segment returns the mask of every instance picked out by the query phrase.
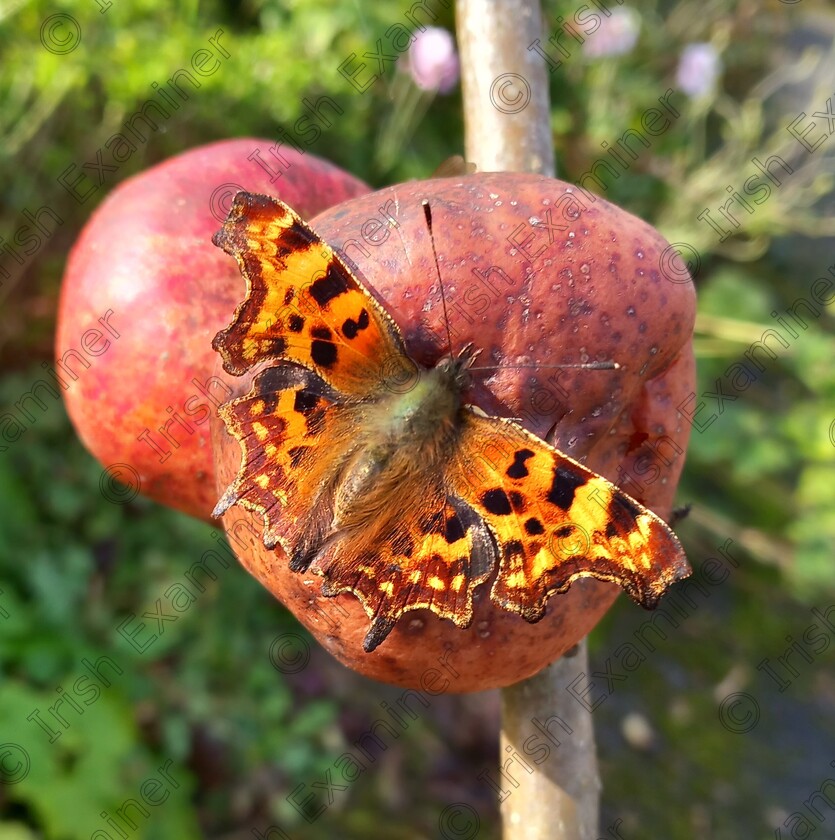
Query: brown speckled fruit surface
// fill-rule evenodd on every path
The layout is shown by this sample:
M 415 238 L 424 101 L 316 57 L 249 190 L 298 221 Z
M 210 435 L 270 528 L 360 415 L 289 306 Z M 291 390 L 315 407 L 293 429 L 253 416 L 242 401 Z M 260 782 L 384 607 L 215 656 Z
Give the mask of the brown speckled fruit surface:
M 430 366 L 446 352 L 446 334 L 437 274 L 421 201 L 429 199 L 454 352 L 470 341 L 483 350 L 477 364 L 498 366 L 480 374 L 467 398 L 487 412 L 517 418 L 524 426 L 616 483 L 665 518 L 669 517 L 690 431 L 688 421 L 676 409 L 693 389 L 694 363 L 690 340 L 696 312 L 693 283 L 668 280 L 662 269 L 666 242 L 653 228 L 623 210 L 561 181 L 525 174 L 483 173 L 468 177 L 406 183 L 363 196 L 324 212 L 311 222 L 315 230 L 358 266 L 364 279 L 396 320 L 415 359 Z M 507 685 L 534 674 L 587 635 L 621 590 L 616 585 L 587 579 L 574 582 L 568 593 L 551 597 L 545 617 L 535 625 L 494 606 L 489 598 L 490 582 L 476 590 L 474 622 L 465 631 L 423 609 L 405 614 L 379 649 L 367 655 L 361 645 L 370 622 L 355 596 L 321 597 L 321 578 L 289 572 L 284 553 L 263 548 L 261 519 L 236 505 L 223 517 L 231 543 L 244 566 L 286 605 L 336 659 L 372 678 L 433 693 L 473 691 Z M 240 464 L 240 447 L 215 417 L 213 425 L 219 494 L 234 477 Z M 615 360 L 620 370 L 549 369 L 545 366 Z M 245 393 L 248 382 L 241 381 L 236 391 Z

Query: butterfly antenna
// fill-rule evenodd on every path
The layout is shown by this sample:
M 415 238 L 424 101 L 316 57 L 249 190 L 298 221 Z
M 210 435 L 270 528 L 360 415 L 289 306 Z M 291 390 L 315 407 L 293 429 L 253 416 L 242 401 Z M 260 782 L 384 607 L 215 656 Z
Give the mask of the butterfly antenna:
M 429 235 L 438 277 L 448 343 L 448 351 L 451 356 L 452 353 L 452 341 L 444 287 L 441 275 L 432 227 L 432 222 L 431 209 L 428 200 L 423 200 L 422 204 Z
M 470 370 L 475 371 L 491 370 L 513 368 L 557 369 L 568 369 L 572 368 L 594 370 L 616 370 L 621 369 L 621 365 L 614 361 L 602 361 L 600 362 L 578 363 L 573 363 L 558 365 L 508 365 L 504 364 L 491 366 L 483 366 L 471 367 Z

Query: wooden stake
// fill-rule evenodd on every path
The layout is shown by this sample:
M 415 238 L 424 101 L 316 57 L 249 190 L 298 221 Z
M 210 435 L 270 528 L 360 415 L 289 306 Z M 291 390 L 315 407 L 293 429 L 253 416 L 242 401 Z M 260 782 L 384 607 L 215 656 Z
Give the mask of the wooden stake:
M 537 0 L 457 0 L 457 35 L 461 59 L 466 158 L 476 164 L 479 171 L 510 171 L 533 172 L 555 176 L 555 165 L 551 135 L 547 71 L 543 59 L 528 46 L 543 38 L 541 11 Z
M 599 783 L 591 715 L 567 688 L 581 672 L 589 673 L 585 639 L 571 657 L 564 657 L 530 679 L 502 690 L 502 726 L 499 765 L 511 760 L 507 774 L 501 777 L 503 837 L 507 840 L 593 840 L 598 837 Z M 547 70 L 541 57 L 529 46 L 544 39 L 541 10 L 537 0 L 458 0 L 456 14 L 458 43 L 461 56 L 466 158 L 476 164 L 479 171 L 520 171 L 556 175 L 551 136 Z M 536 744 L 547 743 L 550 751 L 526 755 L 523 746 L 527 738 L 539 734 Z M 540 726 L 545 726 L 553 738 L 543 735 Z

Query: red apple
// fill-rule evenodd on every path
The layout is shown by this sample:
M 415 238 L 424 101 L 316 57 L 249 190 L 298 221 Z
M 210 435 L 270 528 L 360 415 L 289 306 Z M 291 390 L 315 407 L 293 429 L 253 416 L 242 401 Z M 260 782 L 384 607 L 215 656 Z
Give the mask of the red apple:
M 665 519 L 669 517 L 691 427 L 678 408 L 694 390 L 695 370 L 691 342 L 695 313 L 695 289 L 686 274 L 670 272 L 670 247 L 655 229 L 614 205 L 560 181 L 527 174 L 485 173 L 476 175 L 396 185 L 327 210 L 312 221 L 313 229 L 357 264 L 365 281 L 394 317 L 415 360 L 430 366 L 447 351 L 447 325 L 454 353 L 470 341 L 483 350 L 477 364 L 498 366 L 480 373 L 469 399 L 488 413 L 517 418 L 527 428 L 617 484 Z M 534 674 L 586 636 L 621 590 L 614 584 L 588 579 L 575 581 L 567 593 L 551 597 L 544 619 L 534 625 L 494 605 L 489 597 L 491 580 L 476 589 L 474 621 L 466 631 L 426 610 L 407 612 L 376 651 L 366 654 L 361 646 L 370 621 L 354 595 L 323 598 L 319 576 L 290 572 L 284 552 L 263 547 L 261 518 L 236 504 L 223 517 L 230 543 L 244 566 L 298 617 L 319 642 L 344 664 L 372 678 L 433 693 L 474 691 L 508 685 Z M 213 427 L 218 496 L 234 478 L 241 463 L 241 448 L 215 416 Z M 620 364 L 618 370 L 548 369 L 544 366 L 610 360 Z M 430 200 L 438 259 L 437 269 L 421 202 Z M 445 324 L 437 273 L 443 278 L 449 322 Z M 235 388 L 236 397 L 249 389 L 247 376 Z
M 244 294 L 244 284 L 234 263 L 210 243 L 223 220 L 234 193 L 241 189 L 266 193 L 283 199 L 305 217 L 369 190 L 365 184 L 332 164 L 310 154 L 284 148 L 273 154 L 269 140 L 242 137 L 195 148 L 164 162 L 120 184 L 98 208 L 81 233 L 69 257 L 62 287 L 57 327 L 56 354 L 68 412 L 83 442 L 104 466 L 118 465 L 113 473 L 132 473 L 147 496 L 198 517 L 207 518 L 216 501 L 208 419 L 231 393 L 227 374 L 212 375 L 215 359 L 210 342 Z

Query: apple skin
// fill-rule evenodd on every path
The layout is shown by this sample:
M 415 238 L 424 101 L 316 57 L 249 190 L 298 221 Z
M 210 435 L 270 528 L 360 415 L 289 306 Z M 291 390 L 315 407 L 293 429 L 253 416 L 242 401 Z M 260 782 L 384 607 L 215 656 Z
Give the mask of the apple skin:
M 397 321 L 413 359 L 430 366 L 446 352 L 446 329 L 438 289 L 438 269 L 443 279 L 453 352 L 470 341 L 483 350 L 477 364 L 554 365 L 614 359 L 620 370 L 504 368 L 480 374 L 467 399 L 488 413 L 519 418 L 525 427 L 620 486 L 668 520 L 690 433 L 689 419 L 677 409 L 694 391 L 695 369 L 691 338 L 695 315 L 695 292 L 689 277 L 669 271 L 669 246 L 654 228 L 610 203 L 560 181 L 528 174 L 482 173 L 473 176 L 399 184 L 326 210 L 310 223 L 320 236 L 358 264 L 363 280 Z M 263 547 L 263 519 L 235 504 L 222 518 L 231 544 L 244 567 L 289 608 L 323 646 L 343 664 L 374 679 L 430 693 L 476 691 L 509 685 L 536 673 L 586 636 L 620 593 L 617 585 L 586 578 L 574 582 L 568 592 L 551 597 L 544 619 L 534 625 L 496 606 L 489 600 L 490 580 L 475 591 L 473 624 L 465 631 L 423 609 L 406 613 L 377 650 L 367 655 L 361 647 L 370 621 L 354 595 L 321 596 L 321 577 L 290 572 L 284 552 Z M 241 462 L 241 449 L 216 416 L 212 419 L 218 495 L 233 481 Z M 436 267 L 422 207 L 429 199 L 439 263 Z M 235 396 L 248 392 L 249 375 L 235 387 Z M 552 226 L 534 227 L 533 218 Z
M 245 285 L 234 262 L 211 244 L 211 237 L 219 228 L 238 189 L 261 192 L 283 199 L 305 218 L 342 201 L 369 191 L 369 186 L 334 165 L 308 153 L 281 148 L 282 162 L 269 151 L 273 141 L 240 137 L 197 147 L 163 162 L 121 183 L 93 213 L 70 253 L 62 285 L 57 323 L 56 358 L 60 361 L 67 353 L 64 398 L 69 415 L 86 447 L 104 466 L 127 465 L 144 494 L 166 505 L 207 520 L 216 501 L 208 417 L 231 392 L 225 372 L 211 380 L 215 359 L 210 342 L 244 294 Z M 258 155 L 271 172 L 258 164 Z M 167 426 L 168 440 L 159 431 Z

